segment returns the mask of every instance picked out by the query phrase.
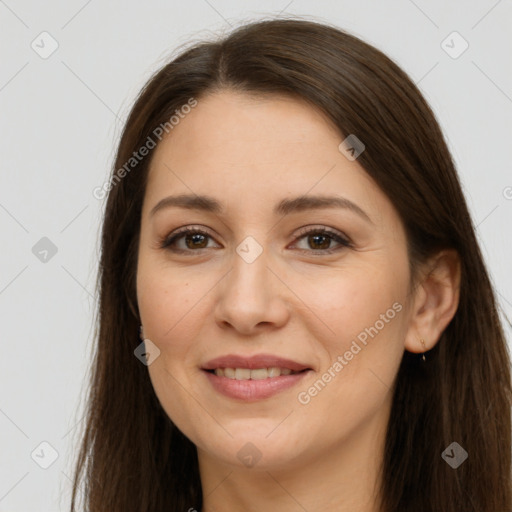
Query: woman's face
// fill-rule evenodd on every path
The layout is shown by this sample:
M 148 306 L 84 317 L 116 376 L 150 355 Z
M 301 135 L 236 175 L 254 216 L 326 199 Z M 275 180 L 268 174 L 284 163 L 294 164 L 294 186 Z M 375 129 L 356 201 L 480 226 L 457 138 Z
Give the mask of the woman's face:
M 381 439 L 388 419 L 392 386 L 404 349 L 404 341 L 410 327 L 409 269 L 404 229 L 392 204 L 356 161 L 338 148 L 343 139 L 322 114 L 299 100 L 273 96 L 262 99 L 227 91 L 205 97 L 180 121 L 154 151 L 143 205 L 137 275 L 137 298 L 145 335 L 161 352 L 147 368 L 157 396 L 171 420 L 198 448 L 201 457 L 247 467 L 285 468 L 343 450 L 348 451 Z M 194 232 L 181 234 L 165 248 L 159 246 L 186 226 Z M 183 195 L 188 197 L 172 204 L 161 200 Z M 198 202 L 203 195 L 216 203 Z

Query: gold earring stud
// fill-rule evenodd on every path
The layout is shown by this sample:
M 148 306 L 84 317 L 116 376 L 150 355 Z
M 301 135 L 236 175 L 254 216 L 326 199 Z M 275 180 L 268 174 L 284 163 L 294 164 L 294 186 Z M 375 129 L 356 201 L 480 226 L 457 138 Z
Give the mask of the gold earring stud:
M 426 351 L 426 349 L 425 340 L 422 338 L 420 338 L 420 342 L 421 342 L 425 351 Z M 425 361 L 426 361 L 425 354 L 424 352 L 422 355 L 422 360 Z

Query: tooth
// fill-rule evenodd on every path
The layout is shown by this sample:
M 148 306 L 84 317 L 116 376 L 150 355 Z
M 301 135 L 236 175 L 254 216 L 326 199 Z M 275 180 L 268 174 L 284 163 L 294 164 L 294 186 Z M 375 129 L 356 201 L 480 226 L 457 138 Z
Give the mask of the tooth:
M 254 369 L 250 371 L 250 375 L 251 379 L 258 380 L 265 379 L 268 377 L 268 373 L 266 368 L 262 368 L 264 369 Z
M 268 377 L 277 377 L 281 375 L 281 369 L 278 367 L 271 367 L 267 369 L 268 371 Z
M 235 370 L 232 368 L 225 368 L 224 371 L 224 376 L 229 378 L 231 379 L 235 379 Z
M 287 368 L 270 367 L 268 368 L 260 368 L 251 370 L 246 368 L 216 368 L 214 371 L 215 375 L 222 376 L 232 379 L 241 380 L 262 380 L 267 378 L 278 377 L 282 375 L 289 375 L 299 373 Z
M 251 371 L 250 369 L 242 368 L 236 368 L 235 371 L 235 379 L 240 380 L 242 380 L 249 379 L 251 375 Z

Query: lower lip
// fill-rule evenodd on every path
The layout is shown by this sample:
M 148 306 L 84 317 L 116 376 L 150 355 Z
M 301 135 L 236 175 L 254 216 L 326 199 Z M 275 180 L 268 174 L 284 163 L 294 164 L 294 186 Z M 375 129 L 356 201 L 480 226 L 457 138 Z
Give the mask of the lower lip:
M 307 370 L 299 373 L 257 380 L 248 379 L 246 380 L 237 380 L 222 376 L 218 376 L 211 372 L 204 370 L 203 371 L 216 391 L 228 397 L 238 399 L 245 401 L 255 401 L 272 397 L 278 393 L 294 386 L 300 382 L 311 370 Z

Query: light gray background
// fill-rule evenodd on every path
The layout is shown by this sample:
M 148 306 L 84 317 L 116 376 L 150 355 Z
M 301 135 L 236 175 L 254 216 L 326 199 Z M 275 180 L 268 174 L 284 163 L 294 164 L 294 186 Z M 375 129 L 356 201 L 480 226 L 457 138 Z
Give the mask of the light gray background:
M 113 1 L 27 2 L 0 0 L 0 96 L 1 156 L 0 219 L 2 247 L 0 255 L 0 298 L 2 350 L 0 361 L 0 512 L 68 510 L 70 478 L 82 413 L 84 381 L 92 343 L 95 283 L 103 202 L 94 198 L 91 191 L 107 179 L 120 131 L 135 96 L 152 71 L 160 67 L 179 44 L 238 26 L 240 22 L 279 13 L 299 15 L 334 23 L 380 48 L 398 63 L 417 82 L 438 117 L 456 161 L 485 256 L 505 314 L 512 317 L 512 280 L 509 271 L 511 261 L 512 181 L 511 169 L 512 101 L 511 43 L 512 7 L 510 0 L 452 1 L 400 0 L 386 1 L 259 1 L 210 0 L 130 2 Z M 42 237 L 50 238 L 58 252 L 43 263 L 31 250 Z M 58 42 L 58 49 L 45 60 L 31 48 L 33 40 L 41 52 L 50 50 L 50 40 L 38 36 L 45 30 Z M 455 30 L 469 43 L 469 48 L 456 59 L 444 51 L 459 52 L 462 41 L 451 36 L 442 47 L 442 42 Z M 38 465 L 51 462 L 52 450 L 43 441 L 50 444 L 59 456 L 47 470 Z

